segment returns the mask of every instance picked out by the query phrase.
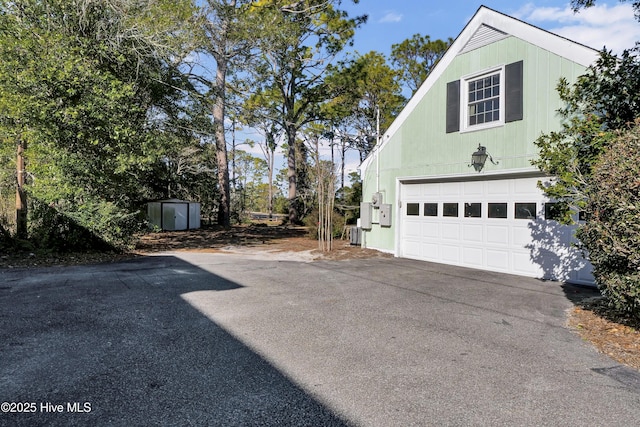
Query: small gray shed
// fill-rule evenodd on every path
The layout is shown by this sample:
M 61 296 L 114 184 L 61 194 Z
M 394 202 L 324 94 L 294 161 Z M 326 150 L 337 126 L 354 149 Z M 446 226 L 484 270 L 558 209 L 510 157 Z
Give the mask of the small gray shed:
M 176 199 L 169 199 L 148 203 L 148 218 L 151 226 L 156 226 L 163 230 L 181 230 L 196 229 L 200 228 L 200 204 L 196 202 L 192 202 Z

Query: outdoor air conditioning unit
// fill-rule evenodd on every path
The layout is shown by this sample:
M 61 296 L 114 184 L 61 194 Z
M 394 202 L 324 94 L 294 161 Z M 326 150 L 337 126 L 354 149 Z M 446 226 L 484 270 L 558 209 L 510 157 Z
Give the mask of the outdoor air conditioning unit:
M 383 194 L 380 192 L 375 192 L 377 193 L 373 193 L 372 197 L 371 206 L 375 208 L 379 208 L 383 203 Z

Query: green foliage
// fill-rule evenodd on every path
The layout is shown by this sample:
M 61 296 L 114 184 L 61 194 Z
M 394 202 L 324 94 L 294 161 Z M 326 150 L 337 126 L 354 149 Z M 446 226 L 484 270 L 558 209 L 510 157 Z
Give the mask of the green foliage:
M 274 199 L 273 206 L 274 213 L 283 214 L 289 213 L 288 212 L 288 201 L 286 197 L 285 197 L 280 193 L 275 195 Z
M 416 34 L 400 43 L 392 45 L 391 58 L 392 62 L 398 69 L 402 82 L 408 86 L 413 94 L 420 87 L 431 71 L 453 42 L 451 38 L 445 41 L 439 39 L 432 41 L 428 35 L 424 36 Z
M 54 239 L 67 239 L 66 245 L 83 245 L 75 230 L 80 226 L 112 246 L 127 246 L 130 237 L 142 223 L 136 217 L 142 202 L 158 194 L 152 183 L 165 166 L 167 147 L 194 143 L 196 136 L 171 125 L 180 124 L 187 108 L 192 108 L 194 102 L 183 94 L 191 87 L 177 67 L 189 48 L 190 37 L 182 23 L 194 13 L 188 1 L 133 2 L 128 0 L 71 2 L 60 0 L 46 1 L 23 0 L 2 3 L 0 17 L 0 122 L 1 154 L 14 151 L 18 140 L 27 144 L 25 154 L 29 176 L 27 191 L 32 204 L 30 214 L 32 236 L 55 245 Z
M 280 0 L 262 0 L 251 4 L 255 24 L 259 26 L 262 36 L 256 41 L 258 54 L 251 70 L 252 78 L 250 86 L 255 94 L 253 112 L 268 114 L 271 121 L 285 133 L 289 151 L 287 155 L 288 161 L 289 187 L 288 192 L 290 221 L 296 224 L 303 216 L 299 209 L 303 204 L 299 199 L 297 157 L 297 151 L 300 146 L 296 141 L 299 132 L 306 124 L 323 119 L 320 105 L 329 98 L 329 89 L 324 80 L 328 67 L 338 53 L 352 40 L 356 28 L 366 21 L 366 17 L 349 18 L 346 12 L 339 9 L 341 0 L 314 0 L 293 3 Z
M 640 319 L 640 245 L 640 120 L 630 131 L 618 132 L 606 151 L 594 165 L 592 178 L 586 188 L 587 199 L 586 208 L 588 220 L 578 231 L 577 237 L 588 248 L 590 259 L 594 267 L 594 273 L 603 295 L 612 307 L 619 311 Z
M 357 137 L 349 140 L 349 145 L 359 151 L 361 160 L 365 158 L 373 148 L 376 142 L 375 136 L 377 129 L 377 109 L 380 113 L 380 129 L 384 130 L 389 127 L 406 103 L 399 80 L 401 76 L 388 65 L 384 56 L 377 52 L 373 51 L 352 60 L 342 62 L 331 68 L 326 80 L 332 94 L 332 98 L 322 106 L 324 114 L 336 127 L 347 129 L 349 133 L 355 133 Z
M 111 203 L 90 201 L 85 202 L 78 206 L 51 206 L 35 199 L 30 204 L 31 217 L 30 228 L 30 240 L 35 245 L 35 249 L 52 250 L 57 252 L 87 250 L 91 249 L 110 250 L 127 248 L 133 241 L 132 229 L 139 229 L 143 221 L 143 217 L 137 212 L 132 213 L 126 212 Z
M 640 113 L 640 61 L 636 50 L 625 51 L 620 57 L 606 51 L 602 51 L 599 59 L 572 86 L 564 79 L 558 84 L 558 92 L 565 106 L 558 112 L 563 119 L 561 131 L 544 134 L 535 142 L 540 151 L 540 157 L 532 163 L 548 174 L 556 177 L 553 185 L 543 188 L 547 194 L 565 206 L 563 220 L 566 224 L 571 222 L 571 209 L 582 210 L 586 204 L 585 186 L 589 183 L 593 166 L 610 143 L 613 137 L 611 131 L 628 127 Z
M 303 223 L 307 228 L 307 232 L 308 236 L 319 240 L 319 211 L 315 209 L 304 218 Z M 331 237 L 335 239 L 342 237 L 343 228 L 345 225 L 345 217 L 336 211 L 334 211 L 331 220 Z
M 336 194 L 336 205 L 344 214 L 345 224 L 356 224 L 357 220 L 360 216 L 360 204 L 362 201 L 362 181 L 358 172 L 350 172 L 349 177 L 352 186 L 343 188 Z
M 572 85 L 563 80 L 558 87 L 561 98 L 567 105 L 559 112 L 564 119 L 561 131 L 542 135 L 536 142 L 540 150 L 540 159 L 534 162 L 540 169 L 554 177 L 554 184 L 543 188 L 547 195 L 561 202 L 564 207 L 563 223 L 571 223 L 571 210 L 580 210 L 586 212 L 587 220 L 577 231 L 577 237 L 588 251 L 598 285 L 611 307 L 628 315 L 640 316 L 640 214 L 640 150 L 638 122 L 629 130 L 640 115 L 640 61 L 637 50 L 630 50 L 618 57 L 606 51 L 602 52 L 598 61 Z
M 267 164 L 265 160 L 242 150 L 236 150 L 231 154 L 234 156 L 235 174 L 236 180 L 232 200 L 232 212 L 236 217 L 241 218 L 247 212 L 268 212 L 268 206 L 269 191 L 268 184 L 263 182 L 267 172 Z
M 204 39 L 198 49 L 199 53 L 205 53 L 208 57 L 199 63 L 206 71 L 209 66 L 204 64 L 213 61 L 215 70 L 210 73 L 200 73 L 198 80 L 205 89 L 205 96 L 211 100 L 211 115 L 214 127 L 214 140 L 216 147 L 216 161 L 218 173 L 217 179 L 218 189 L 218 224 L 226 227 L 230 226 L 231 214 L 231 185 L 228 167 L 228 158 L 225 128 L 227 117 L 226 111 L 232 103 L 233 96 L 227 80 L 234 69 L 242 70 L 251 54 L 252 41 L 259 35 L 255 32 L 260 27 L 252 22 L 253 14 L 250 13 L 252 2 L 248 0 L 208 0 L 202 3 L 203 31 Z

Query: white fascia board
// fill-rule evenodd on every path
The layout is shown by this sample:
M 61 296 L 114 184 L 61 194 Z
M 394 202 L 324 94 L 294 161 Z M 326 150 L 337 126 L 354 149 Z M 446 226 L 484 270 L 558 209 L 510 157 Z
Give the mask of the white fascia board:
M 594 63 L 600 53 L 596 50 L 552 33 L 486 7 L 482 5 L 473 17 L 458 36 L 438 63 L 398 116 L 382 136 L 380 144 L 362 163 L 360 167 L 363 176 L 365 171 L 378 151 L 382 150 L 386 144 L 397 131 L 408 117 L 455 58 L 464 48 L 475 33 L 484 24 L 504 32 L 509 36 L 518 38 L 586 67 Z
M 482 23 L 498 29 L 505 32 L 510 35 L 530 43 L 564 58 L 586 67 L 594 63 L 597 57 L 599 52 L 592 48 L 534 26 L 517 19 L 492 10 L 482 6 L 477 15 L 482 14 Z
M 369 154 L 362 162 L 358 168 L 360 172 L 360 179 L 364 179 L 366 169 L 367 169 L 372 160 L 374 155 L 375 149 L 369 153 Z
M 490 172 L 474 172 L 458 174 L 439 175 L 419 176 L 405 176 L 397 177 L 396 180 L 401 184 L 407 184 L 445 182 L 488 181 L 502 179 L 536 177 L 547 177 L 545 173 L 534 167 L 522 169 L 513 169 Z

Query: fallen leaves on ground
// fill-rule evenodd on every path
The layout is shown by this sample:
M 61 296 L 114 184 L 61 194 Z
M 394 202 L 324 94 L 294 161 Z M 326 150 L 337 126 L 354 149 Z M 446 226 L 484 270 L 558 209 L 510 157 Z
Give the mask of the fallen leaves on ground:
M 603 305 L 601 300 L 595 300 L 576 307 L 569 314 L 568 324 L 585 340 L 590 342 L 600 351 L 618 362 L 640 370 L 640 322 L 618 317 L 612 313 Z

